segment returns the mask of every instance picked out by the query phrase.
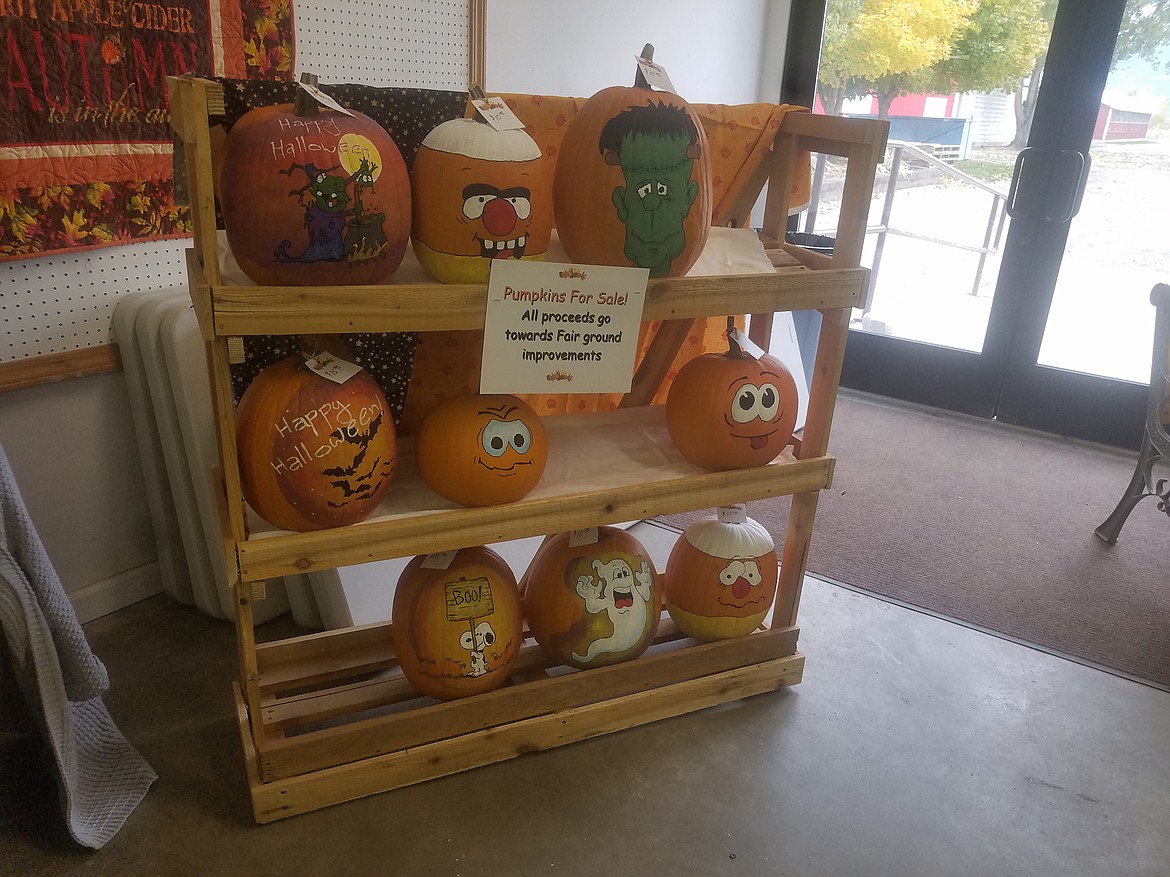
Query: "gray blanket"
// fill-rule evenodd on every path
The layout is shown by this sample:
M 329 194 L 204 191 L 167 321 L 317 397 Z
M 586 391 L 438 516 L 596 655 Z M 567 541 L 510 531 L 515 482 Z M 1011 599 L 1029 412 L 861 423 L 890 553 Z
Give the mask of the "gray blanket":
M 100 697 L 110 683 L 105 667 L 92 652 L 73 609 L 28 514 L 5 453 L 0 446 L 0 628 L 13 660 L 13 675 L 54 754 L 63 812 L 70 835 L 80 844 L 97 850 L 113 837 L 156 779 L 155 773 L 118 730 Z M 4 793 L 20 795 L 19 789 L 9 789 Z

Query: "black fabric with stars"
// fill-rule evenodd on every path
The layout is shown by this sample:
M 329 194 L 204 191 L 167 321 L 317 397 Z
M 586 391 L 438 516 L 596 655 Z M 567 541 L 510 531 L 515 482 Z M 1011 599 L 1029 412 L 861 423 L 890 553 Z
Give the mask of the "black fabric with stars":
M 467 92 L 395 87 L 377 87 L 354 84 L 319 85 L 324 92 L 344 106 L 367 115 L 386 130 L 400 150 L 408 171 L 412 171 L 414 158 L 423 140 L 432 129 L 442 122 L 465 115 Z M 401 419 L 417 342 L 417 333 L 355 333 L 342 336 L 353 355 L 354 361 L 373 376 L 385 395 L 396 422 Z M 296 84 L 292 82 L 254 81 L 220 78 L 224 92 L 224 116 L 210 121 L 222 123 L 228 131 L 245 112 L 257 107 L 293 102 Z M 244 363 L 232 366 L 233 390 L 237 399 L 262 369 L 302 350 L 297 336 L 246 336 L 244 340 L 246 358 Z M 222 229 L 222 220 L 217 207 L 217 223 Z

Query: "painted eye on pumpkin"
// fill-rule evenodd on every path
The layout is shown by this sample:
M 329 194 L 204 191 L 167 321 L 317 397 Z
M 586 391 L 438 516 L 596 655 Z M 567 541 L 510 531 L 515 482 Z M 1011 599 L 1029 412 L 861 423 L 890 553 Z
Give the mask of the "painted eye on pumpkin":
M 462 212 L 468 219 L 477 219 L 481 217 L 488 202 L 495 200 L 496 195 L 485 195 L 470 196 L 464 200 Z
M 531 448 L 532 442 L 530 431 L 522 422 L 492 420 L 483 430 L 481 440 L 482 447 L 487 454 L 496 458 L 500 457 L 511 447 L 520 454 L 524 454 Z
M 660 196 L 665 197 L 669 194 L 669 190 L 666 184 L 659 182 L 657 185 L 657 194 Z
M 526 220 L 531 214 L 532 209 L 530 199 L 523 197 L 518 196 L 506 198 L 513 207 L 517 217 L 522 220 Z
M 732 419 L 737 423 L 748 423 L 757 419 L 770 423 L 777 417 L 780 407 L 780 395 L 776 386 L 770 382 L 759 385 L 745 384 L 739 390 L 731 408 Z

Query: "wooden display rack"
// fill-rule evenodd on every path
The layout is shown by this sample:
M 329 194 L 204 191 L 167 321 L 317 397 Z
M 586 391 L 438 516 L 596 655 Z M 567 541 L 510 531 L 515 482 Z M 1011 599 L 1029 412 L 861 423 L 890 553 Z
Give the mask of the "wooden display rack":
M 486 286 L 432 284 L 315 288 L 228 285 L 221 281 L 213 197 L 209 117 L 222 113 L 222 92 L 216 82 L 187 77 L 169 79 L 172 121 L 185 146 L 194 225 L 194 248 L 188 251 L 190 293 L 207 347 L 220 453 L 221 515 L 226 568 L 238 571 L 236 624 L 241 674 L 235 692 L 255 819 L 265 822 L 800 682 L 805 657 L 797 651 L 797 610 L 819 492 L 830 485 L 834 461 L 826 452 L 850 314 L 866 295 L 868 272 L 858 267 L 876 166 L 884 153 L 886 122 L 786 113 L 773 151 L 745 204 L 754 202 L 765 180 L 769 185 L 763 237 L 777 271 L 760 275 L 652 279 L 645 293 L 644 320 L 666 320 L 622 407 L 644 406 L 653 395 L 694 318 L 751 313 L 750 336 L 766 348 L 773 311 L 816 309 L 823 315 L 805 428 L 796 454 L 754 469 L 700 474 L 683 462 L 677 475 L 583 491 L 566 484 L 549 494 L 494 508 L 420 509 L 338 529 L 305 533 L 250 534 L 236 459 L 229 359 L 230 339 L 253 334 L 420 331 L 481 328 L 486 310 Z M 780 495 L 793 496 L 777 598 L 769 624 L 747 637 L 704 644 L 687 638 L 664 615 L 654 647 L 637 660 L 580 672 L 552 666 L 529 638 L 506 686 L 486 694 L 441 704 L 420 697 L 396 668 L 391 626 L 379 624 L 256 644 L 250 600 L 270 577 L 527 537 Z M 843 156 L 849 160 L 834 254 L 824 256 L 781 243 L 796 157 L 804 150 Z M 396 480 L 414 476 L 401 465 Z

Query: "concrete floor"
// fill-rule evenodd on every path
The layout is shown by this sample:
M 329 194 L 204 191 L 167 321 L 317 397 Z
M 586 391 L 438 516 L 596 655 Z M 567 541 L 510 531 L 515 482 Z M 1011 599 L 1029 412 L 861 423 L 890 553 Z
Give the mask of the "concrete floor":
M 235 659 L 231 628 L 159 596 L 87 625 L 87 633 L 114 680 L 105 700 L 121 728 L 161 776 L 117 837 L 96 854 L 77 851 L 60 827 L 43 773 L 9 757 L 0 791 L 0 875 L 485 875 L 788 875 L 838 877 L 1121 875 L 1170 875 L 1170 694 L 816 579 L 808 579 L 802 603 L 800 648 L 808 656 L 804 681 L 796 687 L 262 826 L 253 825 L 229 694 Z

